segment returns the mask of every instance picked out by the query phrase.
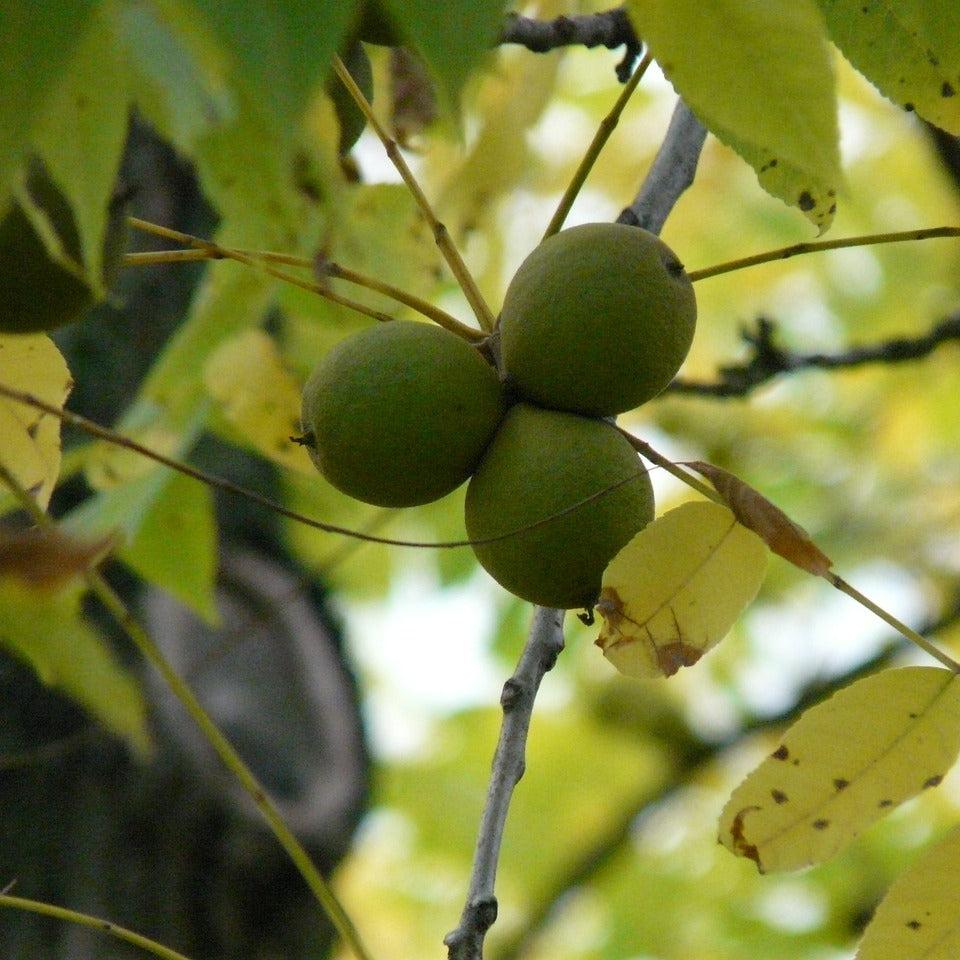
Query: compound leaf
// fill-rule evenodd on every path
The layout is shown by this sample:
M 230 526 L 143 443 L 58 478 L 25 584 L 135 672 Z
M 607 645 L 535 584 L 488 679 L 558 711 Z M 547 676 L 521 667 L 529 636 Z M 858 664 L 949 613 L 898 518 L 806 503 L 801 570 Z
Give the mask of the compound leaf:
M 939 783 L 960 752 L 960 678 L 951 671 L 930 667 L 910 667 L 882 672 L 854 683 L 806 713 L 787 732 L 781 745 L 733 792 L 721 816 L 720 841 L 734 853 L 754 860 L 761 872 L 798 869 L 831 857 L 874 821 L 904 801 Z
M 645 678 L 674 675 L 682 666 L 690 666 L 725 636 L 740 613 L 757 594 L 767 567 L 767 551 L 760 537 L 740 524 L 728 508 L 711 502 L 687 502 L 645 527 L 614 557 L 603 574 L 601 597 L 596 607 L 605 620 L 596 643 L 619 671 L 630 676 Z

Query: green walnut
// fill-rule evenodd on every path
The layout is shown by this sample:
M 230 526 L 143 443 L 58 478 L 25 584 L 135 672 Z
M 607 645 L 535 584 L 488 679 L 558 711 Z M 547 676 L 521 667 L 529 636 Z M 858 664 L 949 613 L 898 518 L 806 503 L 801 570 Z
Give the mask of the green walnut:
M 654 500 L 650 481 L 630 443 L 608 422 L 519 403 L 510 410 L 468 486 L 465 507 L 466 529 L 471 540 L 484 540 L 523 529 L 516 535 L 473 546 L 480 563 L 494 579 L 517 596 L 541 605 L 559 608 L 591 607 L 600 593 L 602 573 L 612 557 L 654 516 Z M 626 482 L 568 512 L 560 513 L 627 478 Z
M 633 408 L 661 393 L 676 373 L 688 352 L 693 336 L 697 312 L 693 287 L 676 255 L 656 236 L 640 228 L 610 223 L 582 224 L 554 235 L 540 244 L 520 266 L 506 293 L 500 322 L 503 368 L 523 396 L 546 407 L 608 417 Z
M 331 484 L 358 500 L 382 506 L 401 507 L 427 503 L 448 493 L 467 480 L 473 472 L 503 416 L 505 407 L 499 380 L 494 370 L 469 343 L 447 330 L 423 323 L 394 321 L 367 328 L 337 344 L 311 375 L 303 391 L 302 420 L 305 444 L 316 466 Z
M 19 202 L 14 201 L 0 223 L 0 333 L 32 333 L 51 330 L 76 320 L 97 303 L 97 293 L 78 271 L 73 271 L 52 257 L 31 218 Z M 29 164 L 26 189 L 34 205 L 56 234 L 66 255 L 78 265 L 82 262 L 81 242 L 70 204 L 40 162 L 35 160 Z M 103 252 L 103 287 L 108 287 L 115 279 L 121 265 L 126 236 L 126 197 L 120 195 L 110 202 Z

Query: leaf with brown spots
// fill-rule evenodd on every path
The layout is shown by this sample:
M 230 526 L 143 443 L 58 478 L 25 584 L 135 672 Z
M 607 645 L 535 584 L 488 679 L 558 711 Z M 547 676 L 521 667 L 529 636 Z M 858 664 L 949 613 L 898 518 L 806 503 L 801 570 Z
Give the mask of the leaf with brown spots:
M 751 486 L 730 472 L 702 461 L 691 461 L 684 464 L 698 472 L 709 480 L 741 523 L 758 534 L 772 551 L 802 569 L 816 576 L 823 576 L 829 572 L 832 562 L 816 545 L 805 530 L 794 522 L 781 510 Z
M 953 960 L 960 955 L 960 926 L 957 906 L 960 901 L 960 830 L 955 829 L 898 877 L 877 909 L 860 945 L 856 960 Z
M 883 672 L 860 680 L 805 713 L 785 734 L 782 745 L 762 762 L 731 795 L 721 816 L 720 841 L 737 855 L 748 855 L 762 872 L 797 869 L 830 858 L 889 809 L 934 786 L 960 753 L 960 677 L 951 671 L 932 667 L 910 667 Z
M 888 98 L 950 133 L 960 135 L 960 40 L 960 4 L 951 0 L 819 0 L 831 38 L 853 65 L 860 71 Z
M 637 677 L 668 677 L 695 663 L 725 636 L 736 619 L 756 594 L 766 570 L 767 555 L 759 538 L 739 523 L 729 509 L 711 502 L 695 501 L 672 510 L 639 532 L 612 560 L 604 573 L 600 600 L 595 607 L 604 620 L 597 643 L 614 666 L 623 673 Z

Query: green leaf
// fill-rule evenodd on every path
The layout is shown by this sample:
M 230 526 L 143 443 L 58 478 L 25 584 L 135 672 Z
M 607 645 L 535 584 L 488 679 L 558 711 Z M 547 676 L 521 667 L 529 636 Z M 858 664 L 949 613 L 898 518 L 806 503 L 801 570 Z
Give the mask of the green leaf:
M 9 183 L 14 170 L 26 155 L 29 137 L 48 96 L 69 63 L 73 52 L 81 40 L 89 18 L 98 5 L 92 0 L 53 0 L 48 3 L 7 2 L 0 4 L 0 35 L 3 39 L 3 54 L 0 58 L 0 143 L 0 211 L 4 209 Z
M 311 3 L 283 0 L 267 3 L 253 3 L 248 0 L 191 0 L 192 4 L 214 31 L 228 59 L 233 85 L 244 89 L 252 102 L 257 104 L 280 143 L 290 141 L 296 132 L 311 95 L 319 89 L 330 68 L 331 61 L 354 18 L 356 3 L 342 0 L 315 0 Z
M 960 135 L 960 5 L 953 0 L 818 0 L 832 38 L 852 64 L 870 80 L 886 97 L 954 135 Z
M 693 501 L 672 510 L 637 533 L 610 562 L 603 575 L 601 597 L 596 607 L 605 620 L 596 643 L 615 667 L 626 675 L 643 678 L 674 675 L 680 667 L 694 664 L 729 632 L 730 628 L 758 591 L 767 568 L 767 551 L 760 537 L 740 524 L 728 508 L 708 501 Z
M 29 587 L 13 579 L 1 579 L 0 587 L 0 646 L 29 664 L 44 683 L 58 687 L 95 716 L 111 731 L 125 739 L 138 754 L 145 755 L 150 749 L 150 738 L 147 730 L 145 705 L 136 679 L 117 663 L 107 643 L 81 615 L 82 588 L 75 584 L 56 593 Z
M 114 190 L 129 123 L 130 87 L 125 59 L 105 16 L 96 19 L 82 40 L 65 75 L 51 97 L 47 109 L 39 122 L 34 142 L 53 179 L 69 200 L 77 223 L 87 275 L 95 288 L 101 287 L 103 245 L 107 226 L 108 204 Z
M 898 877 L 877 909 L 858 950 L 857 960 L 952 960 L 960 954 L 960 923 L 957 918 L 960 901 L 960 830 L 955 830 Z
M 503 0 L 396 0 L 378 0 L 399 28 L 402 35 L 418 52 L 437 81 L 440 96 L 448 113 L 456 115 L 460 92 L 471 73 L 489 53 L 497 38 L 504 16 Z
M 731 795 L 721 816 L 720 841 L 736 854 L 754 860 L 761 872 L 798 869 L 830 858 L 869 825 L 902 802 L 939 783 L 960 752 L 960 677 L 950 671 L 931 667 L 911 667 L 883 672 L 858 681 L 804 714 L 787 732 L 782 743 Z
M 147 581 L 167 591 L 194 611 L 208 623 L 216 624 L 219 620 L 214 594 L 217 565 L 217 531 L 212 493 L 206 486 L 181 474 L 172 474 L 168 474 L 145 514 L 132 541 L 118 553 L 119 558 Z
M 754 168 L 765 191 L 800 209 L 823 233 L 832 221 L 840 172 L 835 84 L 824 24 L 813 0 L 770 0 L 764 3 L 744 3 L 739 0 L 721 0 L 707 5 L 696 0 L 631 0 L 627 6 L 639 36 L 647 43 L 662 70 L 692 110 L 712 133 L 739 153 Z

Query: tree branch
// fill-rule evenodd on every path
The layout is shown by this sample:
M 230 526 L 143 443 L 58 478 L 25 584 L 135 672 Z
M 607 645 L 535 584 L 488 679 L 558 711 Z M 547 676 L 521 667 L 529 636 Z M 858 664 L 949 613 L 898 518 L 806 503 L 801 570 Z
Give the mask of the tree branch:
M 500 737 L 493 762 L 490 782 L 477 840 L 472 873 L 466 902 L 458 927 L 445 937 L 449 960 L 481 960 L 486 932 L 497 917 L 497 902 L 494 892 L 494 882 L 506 817 L 514 787 L 524 774 L 526 740 L 536 695 L 543 677 L 553 666 L 563 646 L 563 611 L 537 607 L 529 637 L 513 676 L 504 685 L 500 700 L 504 716 Z
M 530 918 L 522 929 L 498 951 L 496 960 L 519 960 L 532 949 L 537 938 L 553 917 L 555 910 L 569 892 L 592 881 L 629 842 L 645 812 L 661 805 L 687 784 L 701 777 L 705 768 L 749 736 L 766 729 L 777 728 L 794 722 L 803 712 L 855 681 L 890 666 L 907 647 L 907 641 L 894 637 L 871 657 L 848 671 L 827 680 L 813 680 L 802 689 L 794 703 L 775 715 L 755 715 L 746 719 L 736 735 L 722 742 L 697 742 L 670 751 L 679 756 L 672 777 L 662 786 L 641 793 L 634 802 L 625 804 L 622 814 L 595 838 L 595 842 L 557 879 L 555 884 L 533 908 Z M 960 595 L 939 616 L 919 626 L 918 631 L 924 634 L 937 633 L 960 621 Z
M 566 46 L 579 45 L 589 48 L 603 46 L 611 50 L 621 46 L 626 47 L 623 59 L 616 68 L 617 78 L 624 84 L 631 74 L 642 48 L 624 7 L 619 7 L 596 14 L 576 16 L 560 16 L 548 22 L 509 13 L 499 42 L 522 45 L 533 52 L 542 53 Z
M 536 694 L 543 676 L 551 668 L 563 646 L 562 611 L 537 607 L 529 638 L 514 675 L 505 684 L 501 698 L 504 716 L 476 846 L 470 884 L 459 925 L 445 937 L 449 960 L 482 960 L 486 932 L 496 919 L 497 911 L 494 882 L 503 830 L 513 789 L 524 771 L 526 738 Z M 647 229 L 657 232 L 678 198 L 691 182 L 705 135 L 698 123 L 680 101 L 655 161 L 639 193 L 650 213 Z M 679 166 L 685 172 L 678 177 L 674 168 Z
M 682 100 L 678 100 L 664 140 L 655 158 L 649 174 L 632 204 L 621 212 L 616 222 L 641 227 L 658 235 L 667 217 L 684 191 L 692 184 L 706 135 L 705 129 Z
M 893 338 L 870 345 L 858 346 L 836 354 L 809 353 L 792 353 L 777 346 L 775 342 L 776 324 L 767 318 L 758 317 L 755 330 L 742 330 L 741 337 L 752 348 L 752 356 L 743 364 L 720 367 L 718 381 L 712 383 L 675 379 L 663 393 L 668 393 L 726 398 L 744 397 L 763 384 L 781 375 L 808 369 L 828 370 L 850 368 L 873 364 L 891 364 L 923 359 L 944 343 L 960 340 L 960 310 L 935 324 L 930 332 L 914 338 Z

